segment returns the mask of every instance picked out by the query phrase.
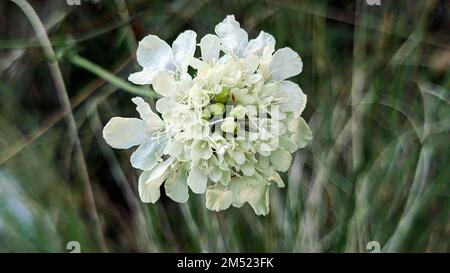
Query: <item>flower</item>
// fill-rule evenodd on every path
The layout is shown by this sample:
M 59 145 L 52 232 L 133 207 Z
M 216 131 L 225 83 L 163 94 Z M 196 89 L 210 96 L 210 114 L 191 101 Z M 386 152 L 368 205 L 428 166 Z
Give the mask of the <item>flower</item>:
M 127 149 L 133 146 L 139 146 L 130 158 L 132 166 L 143 171 L 139 178 L 139 195 L 143 202 L 155 203 L 160 197 L 160 187 L 164 184 L 166 194 L 176 202 L 185 203 L 189 197 L 189 189 L 196 194 L 206 194 L 206 208 L 216 211 L 225 210 L 231 206 L 240 207 L 247 202 L 258 215 L 267 215 L 269 211 L 269 191 L 271 183 L 284 188 L 283 181 L 279 173 L 289 170 L 293 152 L 306 146 L 312 139 L 312 132 L 301 115 L 306 105 L 307 98 L 298 85 L 288 79 L 302 72 L 302 62 L 299 55 L 290 48 L 275 49 L 275 40 L 273 36 L 262 31 L 255 39 L 248 40 L 248 35 L 231 14 L 215 27 L 215 34 L 207 34 L 199 41 L 200 57 L 194 57 L 196 46 L 196 34 L 189 29 L 178 36 L 171 47 L 157 36 L 149 35 L 138 44 L 137 59 L 143 70 L 130 75 L 129 80 L 137 84 L 152 84 L 154 90 L 162 96 L 156 103 L 156 111 L 160 113 L 161 119 L 142 98 L 132 98 L 141 119 L 113 117 L 104 128 L 103 135 L 106 142 L 114 148 Z M 196 72 L 192 76 L 188 72 L 189 66 Z
M 139 46 L 136 54 L 138 63 L 143 67 L 142 71 L 134 73 L 129 76 L 129 81 L 142 85 L 151 84 L 153 79 L 158 72 L 166 71 L 175 72 L 179 74 L 185 74 L 187 71 L 188 63 L 190 59 L 194 54 L 196 46 L 196 33 L 190 30 L 187 30 L 179 35 L 173 43 L 172 47 L 155 35 L 149 35 L 139 42 Z

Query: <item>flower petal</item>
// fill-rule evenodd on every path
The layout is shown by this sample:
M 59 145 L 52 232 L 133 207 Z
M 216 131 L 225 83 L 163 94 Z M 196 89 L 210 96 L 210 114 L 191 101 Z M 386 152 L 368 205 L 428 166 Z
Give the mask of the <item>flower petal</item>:
M 156 73 L 153 79 L 153 87 L 156 92 L 161 95 L 167 97 L 171 97 L 175 95 L 177 91 L 177 85 L 173 78 L 168 72 L 164 71 L 159 71 L 161 72 Z
M 155 35 L 147 35 L 144 39 L 140 41 L 137 51 L 137 60 L 139 64 L 143 67 L 148 67 L 157 70 L 166 66 L 173 61 L 174 58 L 172 48 L 164 41 Z
M 164 185 L 166 194 L 168 196 L 173 200 L 179 203 L 186 203 L 189 198 L 188 187 L 186 180 L 187 182 L 187 173 L 185 169 L 180 170 L 180 171 L 172 173 L 167 179 Z
M 259 67 L 260 63 L 259 57 L 258 57 L 254 54 L 249 54 L 243 59 L 242 66 L 244 71 L 250 75 L 247 81 L 249 85 L 253 85 L 257 82 L 262 79 L 262 78 L 261 74 L 257 73 L 258 74 L 253 74 L 257 69 Z
M 274 168 L 270 168 L 264 172 L 268 181 L 274 181 L 280 189 L 285 187 L 285 185 L 281 177 L 278 172 L 273 169 Z
M 170 174 L 169 169 L 175 159 L 170 158 L 165 161 L 156 165 L 152 170 L 148 171 L 144 171 L 139 178 L 139 183 L 138 187 L 139 195 L 142 201 L 146 203 L 154 203 L 159 200 L 160 196 L 160 187 L 165 180 Z
M 186 67 L 191 57 L 193 57 L 195 52 L 196 46 L 196 39 L 197 35 L 194 31 L 190 30 L 186 30 L 178 36 L 175 40 L 172 45 L 173 52 L 175 61 L 180 64 L 183 68 Z
M 230 187 L 234 194 L 233 206 L 238 207 L 242 206 L 247 201 L 253 209 L 257 215 L 267 215 L 269 212 L 269 187 L 267 184 L 258 182 L 256 179 L 244 177 L 232 180 Z
M 219 37 L 215 35 L 210 34 L 206 34 L 202 39 L 201 38 L 200 45 L 202 60 L 207 63 L 210 64 L 217 62 L 219 58 L 220 52 L 220 47 L 221 41 Z
M 170 98 L 166 97 L 162 97 L 156 101 L 155 107 L 158 112 L 162 114 L 168 110 L 173 108 L 174 107 L 178 106 L 177 105 L 176 101 L 175 101 Z
M 308 125 L 303 118 L 299 118 L 298 120 L 297 129 L 295 133 L 291 136 L 291 140 L 295 142 L 298 148 L 304 148 L 313 138 L 313 136 L 311 130 Z
M 164 153 L 177 158 L 183 153 L 185 145 L 184 144 L 184 143 L 176 141 L 175 139 L 170 139 L 170 140 L 167 144 L 164 149 Z
M 284 135 L 279 137 L 279 147 L 284 149 L 285 150 L 291 152 L 289 153 L 293 153 L 297 150 L 297 146 L 294 141 L 289 138 L 288 136 Z
M 303 64 L 299 55 L 294 51 L 287 47 L 278 50 L 275 52 L 269 65 L 269 72 L 271 73 L 274 80 L 283 80 L 292 77 L 301 73 Z
M 164 128 L 164 124 L 160 117 L 155 113 L 151 110 L 150 105 L 143 100 L 143 99 L 139 97 L 134 97 L 136 98 L 132 98 L 132 102 L 137 105 L 136 109 L 139 113 L 141 118 L 145 121 L 146 121 L 150 130 L 152 131 Z
M 133 146 L 142 144 L 143 143 L 150 138 L 148 128 L 146 124 L 143 120 L 135 118 L 129 118 L 113 117 L 105 126 L 103 130 L 103 137 L 108 144 L 112 147 L 118 149 L 127 149 Z
M 224 210 L 229 208 L 232 203 L 234 198 L 233 193 L 232 191 L 228 190 L 227 191 L 225 187 L 218 185 L 217 186 L 211 187 L 207 189 L 206 194 L 206 207 L 210 210 L 215 211 L 219 211 Z
M 253 165 L 253 164 L 248 161 L 244 162 L 240 167 L 241 170 L 245 176 L 251 176 L 255 174 L 255 169 Z
M 223 173 L 220 169 L 219 167 L 215 167 L 211 169 L 209 173 L 209 177 L 211 180 L 212 181 L 216 183 L 219 182 L 222 177 Z
M 276 151 L 272 152 L 270 159 L 271 162 L 275 169 L 275 170 L 283 172 L 287 171 L 289 169 L 292 159 L 292 157 L 290 153 L 285 151 L 281 149 L 277 149 Z
M 258 56 L 262 56 L 264 52 L 264 49 L 268 46 L 272 48 L 274 48 L 276 43 L 275 38 L 271 35 L 263 31 L 261 31 L 257 38 L 250 40 L 247 46 L 245 51 L 247 55 L 253 54 Z
M 257 215 L 261 215 L 266 216 L 269 212 L 269 188 L 268 186 L 261 183 L 257 185 L 249 186 L 247 190 L 246 188 L 247 194 L 247 201 L 253 209 Z
M 245 154 L 243 152 L 239 151 L 230 151 L 231 158 L 232 157 L 235 161 L 238 165 L 244 164 L 246 157 L 245 159 Z
M 222 41 L 222 45 L 225 50 L 234 55 L 240 56 L 243 55 L 244 51 L 247 46 L 248 42 L 248 35 L 246 31 L 241 28 L 239 22 L 236 21 L 234 15 L 228 15 L 222 22 L 216 25 L 215 30 L 216 34 L 220 37 Z
M 187 179 L 187 183 L 193 192 L 199 194 L 205 193 L 207 185 L 207 176 L 197 167 L 193 167 L 195 168 L 192 168 Z
M 150 68 L 147 67 L 142 70 L 142 71 L 130 74 L 130 75 L 128 78 L 129 81 L 135 84 L 140 85 L 144 85 L 151 84 L 156 71 Z
M 156 141 L 150 141 L 140 145 L 136 151 L 132 154 L 130 159 L 131 165 L 135 168 L 143 170 L 149 170 L 153 169 L 158 162 L 161 157 L 163 146 Z
M 300 87 L 296 84 L 290 81 L 283 81 L 280 86 L 279 93 L 279 97 L 281 97 L 281 110 L 285 112 L 295 112 L 296 116 L 300 116 L 304 109 L 306 105 L 307 100 L 307 96 L 303 93 Z

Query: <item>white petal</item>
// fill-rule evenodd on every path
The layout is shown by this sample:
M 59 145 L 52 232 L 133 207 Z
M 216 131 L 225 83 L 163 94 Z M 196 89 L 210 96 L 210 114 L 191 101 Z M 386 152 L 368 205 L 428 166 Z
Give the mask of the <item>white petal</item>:
M 135 168 L 143 170 L 150 170 L 154 168 L 161 156 L 163 148 L 161 144 L 156 141 L 147 142 L 140 145 L 136 151 L 132 154 L 130 159 L 131 165 Z
M 103 137 L 105 140 L 111 147 L 119 149 L 127 149 L 133 146 L 141 144 L 146 141 L 150 138 L 149 132 L 146 124 L 143 120 L 135 118 L 128 118 L 114 117 L 106 124 L 103 130 Z
M 186 30 L 177 37 L 173 43 L 172 46 L 175 61 L 183 66 L 187 66 L 188 63 L 190 59 L 194 55 L 196 47 L 196 39 L 197 35 L 194 31 L 190 30 Z
M 246 162 L 240 166 L 241 171 L 242 171 L 245 176 L 251 176 L 255 173 L 255 169 L 253 165 L 248 161 Z
M 222 177 L 220 181 L 221 184 L 225 186 L 226 186 L 230 183 L 231 179 L 231 175 L 230 171 L 225 171 L 224 173 L 223 171 Z
M 270 155 L 270 153 L 272 150 L 272 149 L 268 144 L 263 142 L 264 143 L 260 143 L 257 148 L 258 151 L 261 155 L 266 156 Z
M 191 75 L 187 73 L 182 73 L 179 78 L 176 83 L 177 83 L 177 90 L 186 90 L 190 89 L 193 85 L 192 75 L 191 77 Z
M 189 157 L 192 161 L 197 161 L 201 159 L 203 155 L 204 151 L 198 147 L 192 147 L 190 152 Z
M 256 39 L 254 39 L 250 40 L 245 50 L 247 55 L 252 54 L 254 54 L 258 56 L 262 56 L 267 45 L 268 46 L 274 49 L 276 43 L 275 38 L 271 35 L 263 31 L 262 30 Z
M 283 81 L 280 86 L 278 97 L 279 95 L 281 98 L 281 110 L 285 112 L 295 112 L 296 116 L 300 116 L 304 109 L 306 105 L 307 99 L 306 95 L 302 92 L 301 88 L 296 84 L 290 81 Z
M 167 179 L 164 185 L 167 196 L 168 196 L 173 200 L 179 203 L 186 203 L 189 198 L 188 188 L 187 181 L 187 174 L 185 170 L 184 169 L 177 172 L 175 172 L 170 175 Z
M 265 173 L 266 177 L 268 181 L 275 181 L 275 182 L 279 188 L 284 188 L 285 186 L 285 185 L 278 172 L 276 172 L 273 168 L 269 168 Z
M 230 153 L 233 158 L 237 164 L 242 165 L 240 164 L 244 164 L 245 160 L 245 154 L 243 152 L 237 151 L 231 151 Z
M 269 188 L 268 186 L 261 183 L 260 184 L 251 186 L 245 191 L 247 191 L 247 195 L 246 199 L 247 201 L 253 209 L 256 214 L 266 216 L 269 212 Z
M 185 147 L 183 143 L 177 142 L 176 140 L 172 139 L 171 139 L 166 146 L 164 152 L 166 154 L 168 154 L 173 157 L 178 157 L 183 151 L 184 147 Z
M 156 165 L 152 170 L 148 171 L 144 171 L 139 178 L 139 183 L 138 187 L 139 195 L 142 201 L 146 203 L 155 203 L 160 197 L 160 187 L 170 173 L 169 168 L 175 159 L 171 158 Z
M 194 167 L 190 172 L 188 177 L 187 179 L 187 183 L 191 189 L 194 193 L 201 194 L 205 192 L 206 191 L 207 183 L 207 176 L 204 174 L 202 172 L 198 167 Z
M 151 84 L 156 71 L 150 68 L 144 68 L 142 71 L 130 74 L 130 75 L 128 78 L 129 81 L 135 84 L 140 85 L 146 85 Z
M 207 64 L 199 59 L 194 57 L 192 57 L 189 61 L 189 65 L 196 70 L 200 70 L 204 68 L 204 67 L 208 65 Z
M 225 187 L 217 186 L 209 188 L 206 192 L 206 206 L 209 210 L 218 211 L 224 210 L 229 208 L 233 201 L 233 192 L 229 190 L 226 190 Z
M 270 157 L 266 156 L 262 156 L 258 158 L 258 162 L 260 167 L 266 169 L 270 167 L 269 164 L 270 166 Z
M 164 124 L 160 117 L 152 111 L 149 104 L 145 102 L 142 98 L 138 97 L 134 97 L 136 98 L 132 98 L 132 102 L 137 105 L 136 109 L 139 113 L 141 118 L 145 121 L 146 121 L 149 128 L 152 131 L 164 128 Z
M 174 57 L 172 49 L 165 41 L 161 40 L 158 36 L 152 35 L 147 35 L 144 39 L 140 41 L 137 51 L 137 60 L 139 64 L 143 67 L 148 67 L 157 70 L 166 67 L 169 63 L 173 62 Z
M 269 212 L 269 188 L 267 184 L 258 182 L 258 181 L 252 178 L 240 178 L 231 181 L 230 188 L 234 192 L 234 197 L 233 206 L 238 207 L 242 206 L 247 201 L 253 209 L 257 215 L 267 215 Z
M 202 59 L 205 62 L 211 64 L 218 61 L 220 52 L 220 42 L 221 44 L 220 38 L 215 35 L 209 34 L 207 34 L 201 39 L 200 44 Z
M 270 159 L 271 162 L 275 169 L 278 171 L 284 172 L 288 170 L 290 166 L 292 159 L 290 153 L 285 151 L 281 149 L 277 149 L 276 151 L 272 152 Z
M 177 91 L 177 85 L 173 78 L 168 72 L 165 71 L 161 71 L 157 73 L 156 74 L 153 79 L 153 87 L 156 92 L 161 95 L 166 97 L 170 97 L 175 95 Z
M 298 120 L 297 129 L 295 133 L 291 136 L 291 140 L 295 142 L 298 148 L 302 148 L 306 146 L 313 138 L 312 132 L 311 131 L 308 125 L 303 118 L 299 118 Z
M 289 137 L 285 135 L 279 137 L 279 147 L 283 148 L 285 150 L 291 152 L 289 153 L 293 153 L 297 150 L 297 146 L 294 141 L 289 138 Z
M 158 112 L 162 114 L 167 111 L 167 110 L 172 109 L 177 106 L 177 103 L 173 100 L 167 97 L 162 97 L 156 101 L 155 107 Z
M 246 72 L 246 73 L 250 74 L 249 84 L 253 85 L 254 84 L 261 79 L 261 75 L 259 74 L 252 74 L 256 71 L 260 64 L 260 61 L 258 57 L 254 54 L 250 54 L 246 56 L 242 65 Z
M 219 182 L 222 177 L 223 173 L 220 169 L 221 168 L 215 167 L 209 172 L 209 177 L 211 180 L 212 181 L 216 183 Z
M 290 48 L 287 47 L 277 50 L 272 57 L 271 63 L 269 65 L 269 70 L 274 80 L 283 80 L 292 77 L 301 73 L 303 64 L 299 55 Z
M 239 56 L 243 55 L 244 51 L 247 46 L 248 42 L 248 35 L 246 31 L 241 28 L 239 23 L 235 19 L 234 15 L 228 15 L 224 20 L 215 27 L 215 31 L 217 35 L 221 38 L 223 48 L 230 53 Z

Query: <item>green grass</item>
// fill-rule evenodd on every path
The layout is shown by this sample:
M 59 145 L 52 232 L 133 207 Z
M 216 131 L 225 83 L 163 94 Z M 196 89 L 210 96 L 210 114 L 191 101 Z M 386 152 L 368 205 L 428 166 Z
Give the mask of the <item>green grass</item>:
M 450 252 L 450 68 L 449 10 L 444 1 L 382 1 L 382 6 L 367 6 L 364 1 L 183 1 L 147 1 L 115 0 L 95 4 L 84 2 L 80 7 L 69 7 L 62 1 L 29 1 L 46 28 L 67 88 L 89 176 L 89 185 L 93 192 L 95 204 L 90 203 L 73 143 L 48 65 L 49 58 L 45 56 L 25 14 L 11 1 L 0 2 L 0 156 L 0 252 L 68 252 L 65 247 L 68 241 L 80 241 L 82 252 L 111 251 L 130 252 L 367 252 L 367 242 L 378 241 L 385 252 Z M 194 29 L 200 36 L 213 31 L 214 27 L 227 14 L 234 14 L 253 38 L 261 29 L 276 36 L 277 48 L 288 46 L 301 54 L 305 71 L 294 79 L 309 97 L 305 117 L 314 133 L 314 139 L 308 147 L 297 152 L 291 169 L 283 175 L 287 188 L 281 189 L 271 188 L 270 213 L 267 217 L 256 217 L 249 206 L 217 213 L 206 210 L 203 197 L 192 194 L 187 204 L 176 204 L 164 196 L 156 205 L 142 204 L 137 196 L 137 172 L 130 167 L 129 158 L 132 151 L 112 150 L 101 137 L 102 126 L 113 116 L 134 116 L 133 93 L 148 93 L 148 101 L 154 103 L 151 89 L 136 87 L 126 81 L 128 75 L 136 70 L 135 56 L 136 41 L 151 33 L 171 41 L 184 29 Z M 98 211 L 98 219 L 92 216 L 92 210 Z

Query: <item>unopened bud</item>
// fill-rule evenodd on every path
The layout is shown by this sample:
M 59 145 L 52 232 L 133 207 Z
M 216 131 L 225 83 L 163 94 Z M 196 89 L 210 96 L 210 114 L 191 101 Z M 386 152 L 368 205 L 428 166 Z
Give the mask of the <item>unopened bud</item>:
M 218 103 L 227 104 L 230 97 L 230 90 L 232 90 L 228 87 L 224 87 L 221 92 L 215 95 L 213 99 L 214 101 L 214 102 Z
M 209 106 L 209 110 L 213 116 L 217 116 L 221 115 L 225 112 L 225 108 L 224 104 L 220 103 L 214 103 Z
M 206 109 L 203 109 L 202 114 L 202 119 L 207 120 L 209 120 L 211 117 L 211 113 L 208 109 L 204 108 Z

